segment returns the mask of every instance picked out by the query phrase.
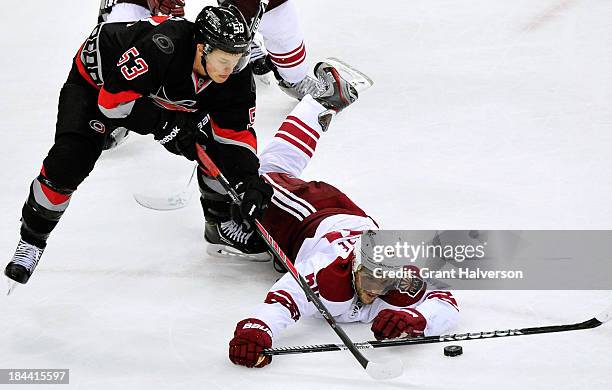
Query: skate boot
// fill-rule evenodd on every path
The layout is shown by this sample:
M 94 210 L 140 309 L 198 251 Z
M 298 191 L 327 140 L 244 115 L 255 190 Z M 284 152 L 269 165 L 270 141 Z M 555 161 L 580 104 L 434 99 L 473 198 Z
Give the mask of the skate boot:
M 326 80 L 319 79 L 315 79 L 307 75 L 305 78 L 298 82 L 294 83 L 290 83 L 283 79 L 279 80 L 279 86 L 281 90 L 291 97 L 300 100 L 307 94 L 310 94 L 315 99 L 326 93 L 328 89 L 328 85 Z
M 271 257 L 266 245 L 259 235 L 253 230 L 245 230 L 242 224 L 239 224 L 231 219 L 227 221 L 213 221 L 207 220 L 205 224 L 205 239 L 208 243 L 207 252 L 211 255 L 219 257 L 241 257 L 253 261 L 269 261 Z
M 27 283 L 38 263 L 43 253 L 44 249 L 28 243 L 21 239 L 20 239 L 15 253 L 12 259 L 5 268 L 5 275 L 10 279 L 21 284 Z
M 319 115 L 319 123 L 321 124 L 323 131 L 327 130 L 333 116 L 357 100 L 358 96 L 358 92 L 351 83 L 344 79 L 336 69 L 331 65 L 325 62 L 320 62 L 315 67 L 315 73 L 318 79 L 326 84 L 327 88 L 325 92 L 314 98 L 327 109 Z

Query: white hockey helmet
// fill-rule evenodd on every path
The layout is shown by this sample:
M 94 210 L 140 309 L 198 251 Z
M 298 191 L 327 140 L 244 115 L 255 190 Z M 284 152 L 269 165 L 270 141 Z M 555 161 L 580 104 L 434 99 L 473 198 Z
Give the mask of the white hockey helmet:
M 387 276 L 391 274 L 400 272 L 405 268 L 405 264 L 400 264 L 395 261 L 376 261 L 372 256 L 372 249 L 375 244 L 374 240 L 376 235 L 376 231 L 370 230 L 361 235 L 359 240 L 356 245 L 355 258 L 353 261 L 353 281 L 356 292 L 364 291 L 371 295 L 384 295 L 390 291 L 397 288 L 402 278 L 392 277 Z

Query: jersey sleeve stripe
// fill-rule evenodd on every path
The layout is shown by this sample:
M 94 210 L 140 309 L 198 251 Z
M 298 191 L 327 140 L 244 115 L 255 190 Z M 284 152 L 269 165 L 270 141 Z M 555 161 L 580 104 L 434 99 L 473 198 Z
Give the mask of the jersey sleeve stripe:
M 125 118 L 130 114 L 135 102 L 141 95 L 133 91 L 123 91 L 116 93 L 109 93 L 103 86 L 98 96 L 98 107 L 103 114 L 109 118 Z
M 274 304 L 278 303 L 284 307 L 288 310 L 290 314 L 292 319 L 297 322 L 300 318 L 301 314 L 297 305 L 291 294 L 284 290 L 278 290 L 276 291 L 270 291 L 267 295 L 264 303 L 269 304 Z
M 210 121 L 213 132 L 213 137 L 217 142 L 245 147 L 255 154 L 257 154 L 257 141 L 253 132 L 249 130 L 238 130 L 226 129 L 218 126 L 212 118 Z
M 98 98 L 98 104 L 102 107 L 108 110 L 116 108 L 123 104 L 125 104 L 134 101 L 142 96 L 142 95 L 133 91 L 122 91 L 117 93 L 113 93 L 109 92 L 103 87 L 100 91 Z
M 459 311 L 458 305 L 456 300 L 450 292 L 446 291 L 431 291 L 426 295 L 425 299 L 437 299 L 441 301 L 445 302 L 449 304 L 458 311 Z
M 95 83 L 92 78 L 87 72 L 83 64 L 81 57 L 83 48 L 85 44 L 84 42 L 83 44 L 76 55 L 74 60 L 76 64 L 77 68 L 78 71 L 85 80 L 91 85 L 95 88 L 99 90 L 100 86 Z

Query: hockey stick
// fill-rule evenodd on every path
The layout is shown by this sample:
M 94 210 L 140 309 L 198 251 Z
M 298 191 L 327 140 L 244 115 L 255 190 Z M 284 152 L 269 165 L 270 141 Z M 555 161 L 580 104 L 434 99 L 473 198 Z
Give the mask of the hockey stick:
M 250 28 L 251 36 L 251 40 L 252 40 L 259 27 L 262 18 L 264 13 L 268 6 L 269 2 L 269 0 L 260 0 L 258 9 L 256 14 L 253 18 Z
M 361 353 L 341 327 L 337 323 L 331 314 L 312 290 L 302 275 L 296 269 L 274 239 L 256 218 L 255 223 L 258 232 L 267 244 L 270 249 L 290 273 L 304 292 L 309 301 L 315 306 L 323 317 L 343 342 L 343 348 L 349 350 L 369 375 L 375 379 L 390 379 L 401 375 L 402 371 L 402 364 L 400 360 L 384 363 L 376 363 L 369 360 Z M 202 165 L 207 168 L 209 175 L 218 181 L 227 192 L 234 203 L 240 205 L 241 199 L 225 177 L 200 145 L 196 145 L 199 160 Z
M 458 334 L 385 340 L 379 341 L 378 340 L 355 343 L 355 347 L 359 349 L 368 349 L 409 345 L 439 343 L 497 338 L 559 332 L 589 329 L 595 328 L 612 319 L 612 305 L 597 316 L 581 323 L 516 329 L 499 330 L 482 332 L 474 332 Z M 318 345 L 314 345 L 272 348 L 264 350 L 263 355 L 268 356 L 319 352 L 346 350 L 345 346 L 341 344 L 322 344 Z
M 164 196 L 153 196 L 137 193 L 133 193 L 133 197 L 138 204 L 146 208 L 159 211 L 166 211 L 179 209 L 185 207 L 193 196 L 193 190 L 190 188 L 195 176 L 197 165 L 192 168 L 192 172 L 188 181 L 182 190 L 176 193 Z
M 116 4 L 116 0 L 101 0 L 100 5 L 98 16 L 98 23 L 101 23 L 106 21 L 107 17 L 110 12 L 111 8 Z

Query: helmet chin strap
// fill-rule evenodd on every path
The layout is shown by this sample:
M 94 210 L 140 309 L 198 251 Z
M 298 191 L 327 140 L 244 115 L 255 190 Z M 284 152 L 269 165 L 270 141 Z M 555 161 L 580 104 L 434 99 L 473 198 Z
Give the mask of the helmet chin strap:
M 206 54 L 206 50 L 203 50 L 200 61 L 205 73 L 204 77 L 203 75 L 202 77 L 210 79 L 209 72 L 207 68 L 206 58 L 207 52 Z

